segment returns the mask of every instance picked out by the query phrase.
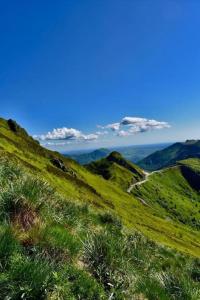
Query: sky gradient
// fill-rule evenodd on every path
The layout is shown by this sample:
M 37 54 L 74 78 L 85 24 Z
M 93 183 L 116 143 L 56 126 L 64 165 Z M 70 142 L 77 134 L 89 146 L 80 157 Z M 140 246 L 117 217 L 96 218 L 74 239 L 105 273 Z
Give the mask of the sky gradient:
M 76 129 L 80 134 L 80 140 L 66 137 L 58 149 L 65 147 L 68 150 L 87 147 L 92 148 L 108 146 L 178 141 L 190 138 L 200 138 L 200 34 L 200 1 L 156 1 L 108 0 L 94 1 L 90 0 L 56 1 L 22 1 L 1 1 L 0 9 L 0 113 L 2 117 L 15 119 L 33 135 L 39 136 L 58 128 Z M 164 122 L 169 125 L 162 129 L 139 130 L 133 134 L 121 135 L 109 128 L 97 128 L 97 124 L 105 127 L 110 124 L 122 122 L 125 117 L 134 117 Z M 97 139 L 84 139 L 88 136 L 98 134 L 99 130 L 109 132 L 100 134 Z M 126 130 L 134 127 L 127 124 Z

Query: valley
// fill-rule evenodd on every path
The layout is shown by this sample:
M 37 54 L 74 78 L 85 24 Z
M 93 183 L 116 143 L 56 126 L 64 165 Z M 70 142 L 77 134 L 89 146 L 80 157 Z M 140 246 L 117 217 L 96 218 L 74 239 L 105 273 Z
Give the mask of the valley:
M 119 153 L 114 151 L 105 157 L 84 166 L 79 165 L 76 161 L 44 148 L 13 120 L 0 119 L 0 183 L 1 187 L 0 200 L 1 211 L 0 216 L 0 257 L 2 274 L 0 277 L 1 295 L 11 295 L 11 299 L 17 299 L 25 293 L 36 299 L 42 294 L 45 299 L 65 299 L 68 294 L 74 300 L 81 295 L 81 299 L 107 299 L 113 295 L 114 299 L 131 299 L 132 293 L 138 298 L 140 294 L 149 299 L 163 295 L 164 299 L 171 299 L 172 282 L 167 288 L 168 280 L 175 280 L 181 291 L 191 298 L 199 295 L 199 281 L 200 235 L 199 231 L 200 209 L 199 179 L 200 173 L 200 162 L 198 158 L 186 159 L 166 168 L 149 173 L 126 159 Z M 23 292 L 17 288 L 19 281 L 23 288 Z M 63 278 L 67 278 L 67 285 L 64 285 Z M 181 269 L 182 277 L 177 276 Z M 190 287 L 186 290 L 184 282 Z M 151 284 L 155 286 L 152 294 Z M 143 274 L 143 267 L 148 271 Z

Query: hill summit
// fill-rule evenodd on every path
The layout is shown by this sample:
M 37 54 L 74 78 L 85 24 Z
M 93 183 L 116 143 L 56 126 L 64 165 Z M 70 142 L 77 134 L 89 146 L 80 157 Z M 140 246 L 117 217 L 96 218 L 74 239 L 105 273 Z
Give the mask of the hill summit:
M 86 166 L 88 170 L 95 174 L 101 175 L 104 179 L 112 181 L 125 190 L 127 190 L 131 183 L 136 182 L 140 180 L 144 177 L 144 173 L 143 172 L 139 167 L 125 159 L 119 152 L 115 151 L 113 151 L 105 158 L 92 162 Z

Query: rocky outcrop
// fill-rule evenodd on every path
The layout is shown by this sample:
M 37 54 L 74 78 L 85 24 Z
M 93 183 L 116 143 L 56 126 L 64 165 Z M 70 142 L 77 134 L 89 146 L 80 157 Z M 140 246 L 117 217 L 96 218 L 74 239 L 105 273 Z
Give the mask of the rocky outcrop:
M 75 172 L 69 168 L 67 167 L 66 166 L 62 160 L 58 158 L 52 158 L 51 161 L 53 165 L 64 172 L 70 173 L 70 175 L 75 176 Z

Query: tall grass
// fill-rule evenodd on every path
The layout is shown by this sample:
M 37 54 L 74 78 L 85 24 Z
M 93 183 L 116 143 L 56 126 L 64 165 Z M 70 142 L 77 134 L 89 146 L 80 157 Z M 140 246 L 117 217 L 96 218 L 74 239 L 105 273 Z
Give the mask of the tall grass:
M 114 300 L 137 299 L 160 300 L 195 300 L 200 299 L 199 291 L 200 277 L 200 261 L 175 252 L 164 247 L 160 246 L 138 233 L 127 233 L 121 222 L 112 212 L 93 212 L 90 207 L 64 199 L 59 195 L 44 181 L 17 165 L 0 161 L 0 299 L 12 299 L 17 300 L 21 299 L 76 300 Z

